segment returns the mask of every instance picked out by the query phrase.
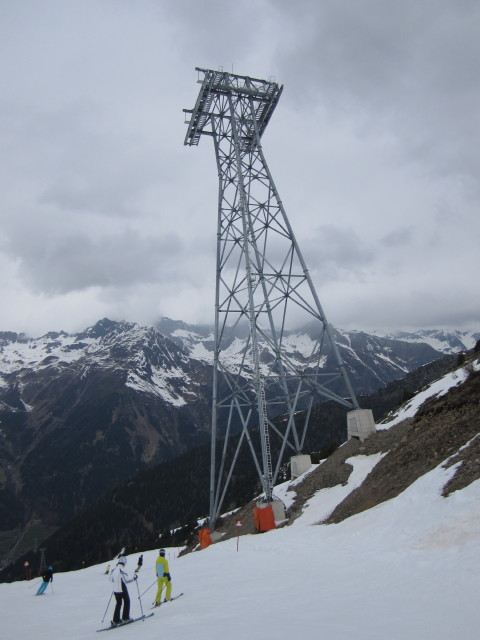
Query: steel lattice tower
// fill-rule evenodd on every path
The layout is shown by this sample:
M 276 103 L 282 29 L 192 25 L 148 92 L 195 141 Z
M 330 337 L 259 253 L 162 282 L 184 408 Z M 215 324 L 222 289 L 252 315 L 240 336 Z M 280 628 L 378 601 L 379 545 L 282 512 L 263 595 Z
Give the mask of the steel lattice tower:
M 219 179 L 215 313 L 214 368 L 212 416 L 210 498 L 210 527 L 214 529 L 243 441 L 248 442 L 267 502 L 273 499 L 273 489 L 286 448 L 295 453 L 301 453 L 314 398 L 333 400 L 351 410 L 359 406 L 315 289 L 263 154 L 261 138 L 284 88 L 273 82 L 213 70 L 197 69 L 201 86 L 194 109 L 186 110 L 188 129 L 184 145 L 197 146 L 202 135 L 213 139 Z M 289 323 L 300 321 L 318 324 L 315 346 L 309 354 L 304 354 L 301 364 L 287 355 Z M 229 360 L 229 347 L 241 336 L 244 341 L 243 357 L 234 364 Z M 327 372 L 323 370 L 327 345 L 336 365 Z M 236 428 L 241 431 L 233 456 L 227 445 Z M 299 408 L 307 410 L 301 429 L 297 423 Z M 221 435 L 225 437 L 221 453 L 217 452 L 217 440 Z M 271 434 L 277 439 L 276 456 L 272 455 Z M 343 390 L 341 394 L 331 389 L 341 381 Z M 273 417 L 285 416 L 283 420 L 273 423 Z

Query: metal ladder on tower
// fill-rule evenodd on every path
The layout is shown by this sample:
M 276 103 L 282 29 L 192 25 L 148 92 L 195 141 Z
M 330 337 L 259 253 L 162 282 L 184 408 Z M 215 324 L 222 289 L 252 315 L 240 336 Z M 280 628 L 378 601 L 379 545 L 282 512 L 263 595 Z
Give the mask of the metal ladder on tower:
M 264 439 L 265 459 L 265 471 L 267 475 L 265 485 L 265 501 L 269 502 L 272 500 L 273 486 L 273 473 L 271 453 L 270 440 L 268 428 L 267 412 L 267 408 L 264 379 L 261 375 L 259 381 L 260 401 L 262 414 L 261 419 L 262 423 L 261 427 Z
M 252 308 L 249 316 L 251 343 L 252 361 L 254 373 L 254 385 L 257 391 L 257 405 L 259 417 L 259 429 L 262 448 L 263 466 L 264 477 L 263 482 L 266 502 L 272 501 L 273 483 L 273 472 L 267 414 L 267 406 L 264 379 L 260 370 L 260 363 L 258 342 L 255 321 L 255 315 Z M 255 281 L 255 277 L 250 273 L 248 278 L 250 287 L 250 299 L 253 299 L 253 293 Z

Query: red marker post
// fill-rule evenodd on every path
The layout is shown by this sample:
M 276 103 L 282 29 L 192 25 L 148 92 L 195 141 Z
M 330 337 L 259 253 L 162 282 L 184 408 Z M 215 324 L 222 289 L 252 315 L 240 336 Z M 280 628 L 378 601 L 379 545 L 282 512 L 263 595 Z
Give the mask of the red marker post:
M 237 553 L 239 549 L 239 537 L 240 527 L 242 526 L 242 522 L 241 521 L 237 521 L 236 523 L 237 531 Z

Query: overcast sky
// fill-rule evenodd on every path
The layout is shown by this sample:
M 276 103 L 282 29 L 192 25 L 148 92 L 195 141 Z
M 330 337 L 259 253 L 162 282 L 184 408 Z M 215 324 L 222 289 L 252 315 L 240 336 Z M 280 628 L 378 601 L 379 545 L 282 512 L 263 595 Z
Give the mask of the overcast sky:
M 227 70 L 284 84 L 284 91 L 262 140 L 265 155 L 329 321 L 338 328 L 376 330 L 480 327 L 479 279 L 480 265 L 480 2 L 474 0 L 27 0 L 0 0 L 0 328 L 38 336 L 50 330 L 80 331 L 104 316 L 150 324 L 163 315 L 189 322 L 213 322 L 217 201 L 217 174 L 212 141 L 203 138 L 198 147 L 183 147 L 186 130 L 182 108 L 193 108 L 198 92 L 196 67 Z

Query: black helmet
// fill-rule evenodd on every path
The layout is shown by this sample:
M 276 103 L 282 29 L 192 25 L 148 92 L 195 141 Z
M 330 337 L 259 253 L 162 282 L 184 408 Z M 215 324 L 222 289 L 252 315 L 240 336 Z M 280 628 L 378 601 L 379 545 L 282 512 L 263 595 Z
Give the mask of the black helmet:
M 165 549 L 160 549 L 159 551 L 159 555 L 161 556 L 165 556 Z

